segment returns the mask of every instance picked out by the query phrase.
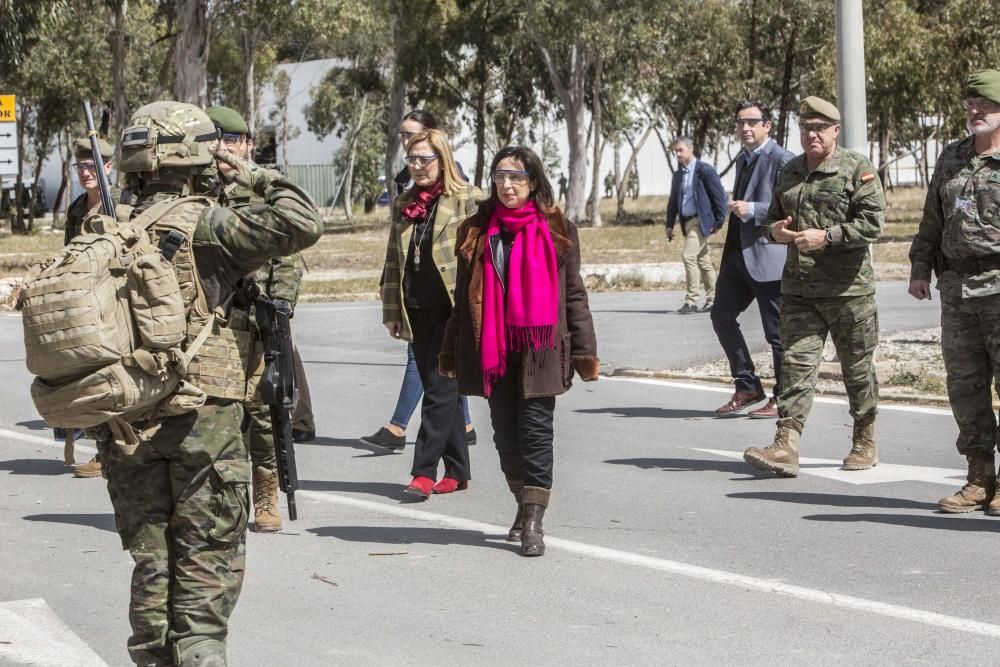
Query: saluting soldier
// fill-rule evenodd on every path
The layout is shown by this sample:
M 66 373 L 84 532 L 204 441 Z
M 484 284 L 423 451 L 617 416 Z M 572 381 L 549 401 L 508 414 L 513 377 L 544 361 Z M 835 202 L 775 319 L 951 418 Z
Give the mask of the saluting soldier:
M 996 477 L 993 454 L 997 444 L 997 420 L 992 407 L 992 389 L 995 378 L 1000 377 L 1000 70 L 992 69 L 974 72 L 966 82 L 964 102 L 970 136 L 948 145 L 938 159 L 927 195 L 921 223 L 910 249 L 911 271 L 909 293 L 917 299 L 931 299 L 930 284 L 932 269 L 937 273 L 942 303 L 942 345 L 949 399 L 959 430 L 957 450 L 968 459 L 967 483 L 955 494 L 939 499 L 938 506 L 943 513 L 966 513 L 982 508 L 990 515 L 1000 516 L 1000 495 L 995 495 Z
M 282 520 L 278 498 L 277 462 L 269 407 L 262 404 L 259 395 L 245 405 L 249 416 L 249 425 L 245 435 L 246 444 L 253 466 L 253 495 L 255 514 L 252 530 L 256 532 L 276 532 L 282 528 Z M 296 304 L 305 267 L 301 252 L 285 257 L 275 257 L 257 271 L 254 277 L 263 293 L 271 298 L 287 301 L 294 310 Z M 224 105 L 208 108 L 207 113 L 221 133 L 221 144 L 229 152 L 243 159 L 252 159 L 253 139 L 247 123 L 237 111 Z M 298 399 L 292 415 L 294 440 L 301 442 L 313 439 L 315 431 L 308 386 L 298 349 L 293 346 L 293 359 Z M 220 200 L 223 205 L 235 210 L 248 209 L 262 204 L 263 200 L 253 192 L 234 182 L 223 188 Z M 221 162 L 220 171 L 226 173 L 232 168 Z M 252 311 L 246 315 L 252 319 Z
M 748 448 L 743 457 L 753 467 L 785 477 L 797 477 L 799 469 L 799 440 L 811 408 L 824 346 L 829 333 L 837 349 L 854 424 L 851 451 L 843 461 L 844 470 L 865 470 L 878 464 L 874 428 L 879 390 L 873 360 L 878 338 L 875 280 L 869 248 L 882 234 L 886 204 L 883 189 L 871 162 L 861 154 L 836 145 L 840 129 L 840 113 L 834 105 L 817 97 L 807 97 L 800 103 L 800 133 L 805 152 L 787 163 L 776 187 L 764 226 L 764 235 L 789 247 L 782 279 L 782 306 L 778 331 L 786 353 L 781 368 L 781 390 L 776 399 L 779 415 L 774 443 L 764 448 Z

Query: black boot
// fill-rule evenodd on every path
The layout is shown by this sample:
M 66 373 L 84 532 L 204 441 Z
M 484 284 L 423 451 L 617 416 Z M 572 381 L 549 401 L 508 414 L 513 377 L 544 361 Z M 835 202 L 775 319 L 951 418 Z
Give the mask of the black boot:
M 517 512 L 513 524 L 508 533 L 507 541 L 512 542 L 520 542 L 522 533 L 523 523 L 523 507 L 521 503 L 521 498 L 523 483 L 519 480 L 507 479 L 508 485 L 517 503 Z
M 523 526 L 521 536 L 521 555 L 527 557 L 542 556 L 545 550 L 542 520 L 549 501 L 550 490 L 539 487 L 524 487 L 522 492 Z

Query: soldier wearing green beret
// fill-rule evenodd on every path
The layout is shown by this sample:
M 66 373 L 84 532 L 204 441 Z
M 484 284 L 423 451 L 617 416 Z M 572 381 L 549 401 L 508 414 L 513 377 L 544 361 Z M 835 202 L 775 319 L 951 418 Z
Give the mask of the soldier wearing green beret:
M 103 166 L 106 174 L 110 177 L 112 170 L 112 161 L 115 148 L 103 139 L 97 139 L 101 155 L 99 160 L 94 159 L 89 138 L 79 138 L 73 143 L 74 157 L 74 165 L 81 185 L 85 191 L 71 203 L 67 210 L 64 234 L 64 244 L 68 244 L 74 237 L 80 234 L 83 220 L 101 206 L 101 199 L 97 171 L 99 164 Z M 119 193 L 113 188 L 113 198 L 117 201 Z M 101 473 L 98 469 L 96 477 Z
M 782 281 L 782 305 L 779 328 L 785 354 L 780 373 L 782 387 L 777 397 L 779 418 L 774 443 L 764 448 L 747 448 L 743 458 L 752 466 L 787 478 L 799 475 L 799 439 L 812 405 L 817 377 L 827 336 L 831 335 L 839 357 L 854 424 L 851 451 L 843 461 L 844 470 L 862 470 L 878 465 L 873 426 L 877 410 L 878 386 L 873 360 L 878 334 L 875 283 L 869 248 L 882 234 L 886 203 L 882 186 L 872 165 L 865 156 L 837 145 L 841 115 L 835 106 L 817 97 L 806 97 L 800 104 L 799 132 L 805 152 L 788 162 L 781 173 L 764 225 L 764 234 L 775 242 L 789 245 Z
M 976 72 L 967 79 L 963 99 L 970 136 L 948 145 L 938 158 L 925 202 L 922 220 L 910 250 L 911 271 L 909 293 L 917 299 L 931 299 L 930 283 L 932 271 L 937 274 L 942 303 L 942 347 L 949 400 L 959 431 L 956 448 L 967 460 L 967 483 L 955 494 L 939 499 L 938 508 L 945 513 L 966 513 L 982 508 L 990 515 L 1000 516 L 1000 494 L 996 494 L 996 474 L 994 454 L 1000 435 L 992 405 L 992 383 L 1000 374 L 1000 70 L 989 69 Z
M 253 466 L 253 493 L 255 517 L 252 529 L 257 532 L 274 532 L 281 529 L 282 521 L 278 499 L 277 463 L 269 407 L 262 405 L 258 397 L 244 406 L 249 414 L 248 427 L 244 437 Z M 297 253 L 289 257 L 274 257 L 253 276 L 263 292 L 271 298 L 285 300 L 295 309 L 305 265 L 302 254 Z M 245 159 L 252 158 L 254 144 L 248 125 L 238 112 L 228 107 L 216 106 L 205 110 L 220 132 L 222 145 L 231 153 Z M 315 438 L 315 429 L 308 386 L 297 347 L 293 346 L 293 358 L 298 399 L 292 416 L 295 441 L 306 441 Z M 234 182 L 224 188 L 220 200 L 223 205 L 233 209 L 240 209 L 260 205 L 263 201 L 252 192 Z M 253 322 L 252 309 L 244 314 Z M 220 170 L 227 171 L 228 165 L 220 164 Z

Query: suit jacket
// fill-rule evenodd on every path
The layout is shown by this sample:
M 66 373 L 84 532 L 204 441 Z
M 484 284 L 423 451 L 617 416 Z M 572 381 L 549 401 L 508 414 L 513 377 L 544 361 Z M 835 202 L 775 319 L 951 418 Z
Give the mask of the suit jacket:
M 692 187 L 694 191 L 697 214 L 702 232 L 707 236 L 723 226 L 728 209 L 726 194 L 718 175 L 712 166 L 699 159 L 696 163 L 692 181 Z M 679 168 L 674 173 L 667 211 L 666 226 L 668 230 L 672 230 L 681 210 L 681 200 L 683 171 Z
M 745 221 L 734 215 L 729 218 L 739 223 L 736 227 L 729 230 L 728 234 L 737 234 L 745 264 L 752 279 L 758 282 L 768 282 L 781 280 L 787 253 L 787 245 L 773 242 L 761 229 L 771 202 L 773 190 L 781 169 L 794 155 L 773 141 L 769 140 L 759 155 L 742 200 L 754 203 L 754 215 Z M 746 152 L 738 157 L 736 165 L 736 184 L 746 164 Z M 724 251 L 723 260 L 731 247 L 727 244 Z

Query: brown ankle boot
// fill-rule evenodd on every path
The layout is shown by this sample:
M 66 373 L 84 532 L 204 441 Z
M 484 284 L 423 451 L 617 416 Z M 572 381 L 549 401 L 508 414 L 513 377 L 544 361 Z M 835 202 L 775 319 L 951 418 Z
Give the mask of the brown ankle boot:
M 522 491 L 523 523 L 521 538 L 521 555 L 526 557 L 541 556 L 545 553 L 545 547 L 543 539 L 544 534 L 542 524 L 542 520 L 549 501 L 550 490 L 540 487 L 525 486 Z
M 513 524 L 508 533 L 507 541 L 512 542 L 520 542 L 523 528 L 523 507 L 521 501 L 521 497 L 523 486 L 523 481 L 517 480 L 507 479 L 508 486 L 514 496 L 517 503 L 517 512 Z
M 996 471 L 994 467 L 994 455 L 992 451 L 967 455 L 968 468 L 967 483 L 957 492 L 938 501 L 939 511 L 946 513 L 965 513 L 974 511 L 981 508 L 991 514 L 996 484 Z
M 798 458 L 800 436 L 803 426 L 798 420 L 791 418 L 780 418 L 777 423 L 777 430 L 773 443 L 765 448 L 748 448 L 744 453 L 744 460 L 754 468 L 773 473 L 782 477 L 798 477 L 799 465 Z
M 282 519 L 280 513 L 278 497 L 278 476 L 276 471 L 260 466 L 253 468 L 253 492 L 255 516 L 252 531 L 257 532 L 275 532 L 280 530 L 282 526 Z
M 874 429 L 875 415 L 856 422 L 855 420 L 852 439 L 852 449 L 843 461 L 842 470 L 865 470 L 877 466 L 878 460 L 876 445 L 874 439 Z
M 73 476 L 79 478 L 94 478 L 102 476 L 102 466 L 96 455 L 88 462 L 74 465 Z

